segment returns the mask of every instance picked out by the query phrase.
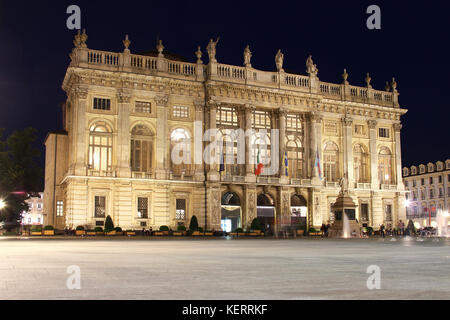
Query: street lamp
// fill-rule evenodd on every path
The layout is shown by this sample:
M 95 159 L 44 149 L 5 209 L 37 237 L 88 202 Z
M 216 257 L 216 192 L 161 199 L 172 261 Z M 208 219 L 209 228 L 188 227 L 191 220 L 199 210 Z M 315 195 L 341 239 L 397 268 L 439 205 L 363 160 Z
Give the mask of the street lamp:
M 4 208 L 6 205 L 5 201 L 2 199 L 0 199 L 0 210 Z

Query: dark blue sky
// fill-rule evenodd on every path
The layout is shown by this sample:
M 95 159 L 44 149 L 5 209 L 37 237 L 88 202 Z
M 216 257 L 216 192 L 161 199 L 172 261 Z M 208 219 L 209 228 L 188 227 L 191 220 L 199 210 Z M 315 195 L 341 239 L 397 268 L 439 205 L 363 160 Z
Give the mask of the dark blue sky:
M 61 129 L 61 114 L 58 106 L 66 99 L 61 85 L 69 60 L 74 31 L 66 29 L 66 8 L 71 4 L 79 4 L 82 14 L 82 27 L 87 29 L 89 38 L 87 43 L 90 48 L 114 51 L 123 51 L 122 40 L 127 32 L 130 36 L 132 53 L 154 49 L 158 32 L 167 50 L 180 54 L 195 62 L 196 47 L 201 44 L 203 52 L 209 38 L 221 36 L 217 51 L 218 62 L 241 65 L 243 48 L 249 44 L 253 54 L 252 65 L 257 69 L 274 70 L 274 54 L 280 47 L 285 55 L 284 64 L 285 69 L 304 74 L 306 56 L 311 53 L 319 69 L 319 79 L 340 84 L 343 68 L 347 68 L 351 85 L 364 85 L 365 72 L 370 72 L 374 88 L 383 90 L 385 82 L 394 76 L 398 84 L 400 105 L 410 110 L 403 118 L 402 142 L 403 164 L 408 165 L 431 161 L 444 160 L 450 156 L 448 138 L 449 104 L 448 100 L 450 67 L 449 40 L 450 23 L 448 17 L 450 5 L 443 1 L 428 1 L 419 3 L 408 1 L 329 1 L 276 1 L 272 2 L 254 1 L 182 1 L 8 1 L 0 1 L 0 127 L 6 128 L 8 133 L 31 125 L 39 130 L 39 146 L 44 153 L 42 142 L 47 132 Z M 366 27 L 366 7 L 374 3 L 381 7 L 381 30 L 370 31 Z

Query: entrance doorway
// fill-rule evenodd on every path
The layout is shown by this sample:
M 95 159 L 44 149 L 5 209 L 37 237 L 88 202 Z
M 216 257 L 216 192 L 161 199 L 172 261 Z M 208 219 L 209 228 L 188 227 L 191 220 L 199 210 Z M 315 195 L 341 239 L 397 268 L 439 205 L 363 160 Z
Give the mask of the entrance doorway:
M 230 232 L 234 231 L 238 228 L 241 228 L 241 206 L 240 199 L 236 193 L 232 192 L 227 192 L 222 196 L 221 203 L 221 229 L 225 232 Z
M 260 193 L 257 198 L 257 217 L 264 230 L 266 234 L 274 234 L 275 215 L 275 211 L 274 200 L 270 195 L 265 193 Z
M 306 200 L 302 195 L 294 194 L 291 197 L 291 224 L 295 226 L 299 225 L 303 227 L 304 225 L 306 228 L 307 210 L 307 204 Z

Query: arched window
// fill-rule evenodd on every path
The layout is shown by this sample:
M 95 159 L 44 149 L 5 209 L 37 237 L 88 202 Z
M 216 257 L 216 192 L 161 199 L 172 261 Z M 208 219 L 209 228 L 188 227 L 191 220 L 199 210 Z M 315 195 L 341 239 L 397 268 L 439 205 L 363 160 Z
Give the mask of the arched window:
M 243 170 L 242 166 L 238 162 L 238 142 L 239 138 L 237 133 L 233 130 L 225 128 L 221 128 L 223 129 L 219 129 L 220 134 L 220 138 L 222 141 L 222 155 L 218 156 L 222 158 L 215 161 L 218 165 L 219 171 L 223 163 L 223 170 L 225 173 L 225 175 L 243 175 Z
M 358 144 L 354 146 L 353 153 L 354 161 L 353 166 L 354 164 L 354 178 L 357 183 L 364 183 L 369 182 L 368 165 L 368 154 L 365 150 L 363 146 L 359 144 Z
M 182 128 L 178 128 L 173 130 L 170 137 L 171 145 L 171 150 L 170 154 L 171 158 L 171 166 L 172 174 L 177 176 L 191 173 L 191 146 L 190 135 L 188 131 Z
M 325 146 L 324 150 L 323 157 L 324 176 L 328 182 L 337 182 L 338 178 L 339 157 L 338 148 L 336 144 L 332 142 L 328 142 Z
M 392 155 L 390 150 L 386 147 L 382 147 L 379 152 L 378 157 L 378 168 L 379 180 L 381 184 L 392 184 L 393 180 L 392 169 Z
M 132 171 L 138 172 L 151 173 L 153 166 L 153 135 L 150 129 L 143 125 L 137 125 L 132 129 L 131 136 L 131 154 L 130 158 L 131 162 L 131 167 Z
M 98 122 L 91 126 L 90 130 L 89 143 L 89 157 L 88 161 L 89 169 L 97 171 L 111 171 L 112 167 L 112 131 L 108 125 L 104 122 Z
M 303 150 L 301 141 L 300 137 L 296 136 L 292 134 L 286 135 L 286 148 L 288 163 L 288 174 L 290 178 L 302 178 L 303 160 L 303 154 L 302 150 Z M 284 162 L 284 155 L 283 160 Z

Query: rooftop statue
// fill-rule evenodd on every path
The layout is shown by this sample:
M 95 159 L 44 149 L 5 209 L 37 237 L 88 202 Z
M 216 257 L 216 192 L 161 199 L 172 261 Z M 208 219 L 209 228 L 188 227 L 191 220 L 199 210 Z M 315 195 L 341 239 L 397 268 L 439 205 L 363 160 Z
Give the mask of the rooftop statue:
M 312 57 L 310 54 L 306 61 L 306 72 L 311 75 L 311 74 L 316 75 L 317 75 L 318 71 L 317 65 L 313 63 Z
M 278 71 L 284 71 L 283 68 L 284 55 L 281 51 L 280 49 L 279 49 L 275 57 L 275 61 L 276 65 Z
M 249 48 L 249 46 L 248 44 L 244 50 L 243 57 L 244 55 L 244 66 L 249 67 L 251 67 L 251 58 L 252 54 Z
M 208 54 L 210 63 L 211 62 L 217 62 L 216 57 L 215 59 L 216 51 L 216 46 L 220 38 L 219 36 L 216 40 L 217 41 L 213 41 L 213 39 L 210 39 L 209 44 L 208 42 L 207 49 L 206 47 Z

